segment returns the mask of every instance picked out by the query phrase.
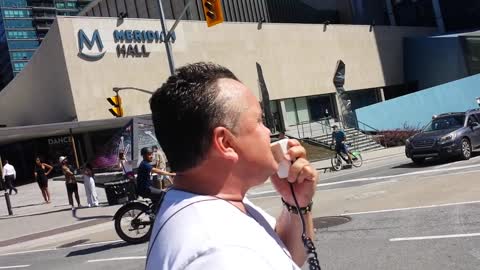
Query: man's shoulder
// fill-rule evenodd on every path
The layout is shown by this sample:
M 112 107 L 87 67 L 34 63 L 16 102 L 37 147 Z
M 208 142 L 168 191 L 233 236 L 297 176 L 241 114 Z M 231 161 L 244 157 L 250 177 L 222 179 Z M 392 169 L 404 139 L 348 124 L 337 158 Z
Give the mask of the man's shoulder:
M 148 161 L 143 160 L 140 164 L 139 167 L 139 168 L 150 169 L 153 167 Z

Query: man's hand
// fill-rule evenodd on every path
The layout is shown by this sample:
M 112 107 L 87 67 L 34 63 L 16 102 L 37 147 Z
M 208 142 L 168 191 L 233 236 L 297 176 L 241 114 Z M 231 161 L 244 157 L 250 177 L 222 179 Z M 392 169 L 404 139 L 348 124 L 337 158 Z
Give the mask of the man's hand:
M 276 173 L 271 178 L 272 183 L 278 192 L 289 205 L 296 205 L 291 192 L 289 183 L 292 183 L 294 188 L 295 194 L 300 207 L 306 207 L 311 201 L 315 193 L 318 174 L 316 170 L 311 165 L 306 156 L 306 149 L 296 140 L 292 139 L 288 141 L 288 149 L 287 158 L 293 162 L 290 168 L 288 177 L 284 179 L 280 179 Z

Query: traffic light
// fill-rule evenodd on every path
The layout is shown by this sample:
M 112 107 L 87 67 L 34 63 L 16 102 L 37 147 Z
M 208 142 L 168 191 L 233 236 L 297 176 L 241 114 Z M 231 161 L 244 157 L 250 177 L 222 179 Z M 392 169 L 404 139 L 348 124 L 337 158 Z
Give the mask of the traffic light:
M 109 112 L 116 117 L 122 117 L 123 115 L 122 101 L 120 96 L 118 95 L 115 96 L 107 98 L 107 101 L 114 107 L 109 109 Z
M 224 18 L 222 8 L 221 0 L 202 0 L 204 13 L 206 18 L 207 26 L 210 27 L 223 22 Z

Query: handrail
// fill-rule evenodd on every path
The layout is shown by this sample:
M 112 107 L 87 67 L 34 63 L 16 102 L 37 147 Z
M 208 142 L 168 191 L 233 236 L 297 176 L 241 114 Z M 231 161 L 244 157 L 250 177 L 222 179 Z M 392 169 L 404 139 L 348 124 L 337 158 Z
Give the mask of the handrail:
M 379 132 L 381 131 L 377 129 L 361 121 L 357 120 L 358 123 L 360 123 L 365 126 L 371 128 L 369 129 L 373 129 L 375 131 Z

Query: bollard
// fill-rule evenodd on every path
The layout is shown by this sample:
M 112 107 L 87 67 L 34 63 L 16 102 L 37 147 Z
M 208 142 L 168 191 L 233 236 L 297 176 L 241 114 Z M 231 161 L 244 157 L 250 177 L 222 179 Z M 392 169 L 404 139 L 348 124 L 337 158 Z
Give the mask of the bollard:
M 8 213 L 9 215 L 13 215 L 12 208 L 11 209 L 11 204 L 9 196 L 9 194 L 10 193 L 6 192 L 4 193 L 7 207 Z

